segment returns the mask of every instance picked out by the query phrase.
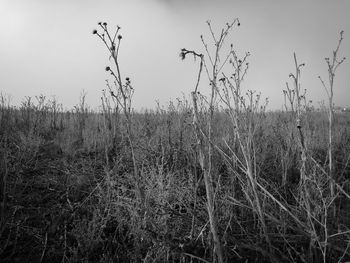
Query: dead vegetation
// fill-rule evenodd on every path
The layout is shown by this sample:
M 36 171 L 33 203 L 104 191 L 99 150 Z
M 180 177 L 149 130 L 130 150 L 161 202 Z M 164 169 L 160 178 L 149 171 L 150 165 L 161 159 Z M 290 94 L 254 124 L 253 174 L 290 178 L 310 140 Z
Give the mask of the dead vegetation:
M 141 113 L 132 112 L 132 88 L 130 79 L 120 76 L 118 53 L 122 39 L 119 26 L 115 34 L 109 34 L 106 23 L 99 23 L 101 32 L 94 31 L 108 48 L 108 55 L 113 57 L 114 66 L 105 68 L 113 77 L 102 96 L 102 112 L 93 112 L 86 106 L 84 93 L 73 111 L 65 112 L 57 102 L 41 96 L 34 100 L 26 98 L 20 108 L 12 107 L 3 95 L 0 111 L 0 152 L 1 196 L 0 257 L 2 262 L 276 262 L 345 262 L 350 260 L 350 129 L 350 117 L 348 113 L 334 114 L 331 101 L 327 112 L 312 111 L 301 86 L 300 75 L 302 66 L 294 56 L 296 72 L 290 75 L 292 83 L 284 90 L 286 111 L 268 113 L 265 100 L 257 92 L 245 90 L 243 83 L 249 68 L 249 52 L 240 57 L 230 44 L 225 50 L 226 39 L 240 23 L 236 20 L 216 35 L 209 22 L 209 42 L 202 37 L 203 53 L 183 48 L 179 56 L 184 59 L 193 55 L 200 69 L 193 76 L 198 80 L 190 99 L 182 98 L 163 107 Z M 204 79 L 210 83 L 208 97 L 201 94 Z M 335 68 L 328 65 L 333 82 Z M 341 40 L 334 54 L 336 60 Z

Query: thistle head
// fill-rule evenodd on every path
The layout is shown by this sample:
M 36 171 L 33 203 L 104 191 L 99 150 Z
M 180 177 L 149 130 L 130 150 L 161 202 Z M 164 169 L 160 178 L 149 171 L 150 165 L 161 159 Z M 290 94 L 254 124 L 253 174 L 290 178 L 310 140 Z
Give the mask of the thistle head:
M 186 57 L 186 53 L 188 51 L 184 48 L 182 48 L 179 55 L 182 60 L 184 60 Z

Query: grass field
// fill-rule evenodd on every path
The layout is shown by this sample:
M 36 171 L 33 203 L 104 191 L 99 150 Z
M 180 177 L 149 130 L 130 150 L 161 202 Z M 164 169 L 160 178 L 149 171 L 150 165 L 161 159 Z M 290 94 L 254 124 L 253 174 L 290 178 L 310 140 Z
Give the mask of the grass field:
M 26 98 L 20 107 L 13 107 L 3 95 L 0 110 L 0 158 L 1 189 L 0 262 L 345 262 L 350 260 L 350 112 L 334 112 L 332 106 L 319 110 L 312 109 L 306 102 L 305 94 L 300 94 L 300 86 L 289 87 L 284 91 L 286 111 L 268 111 L 260 96 L 252 92 L 244 94 L 240 85 L 245 72 L 244 64 L 248 56 L 239 59 L 233 51 L 229 51 L 234 72 L 233 78 L 219 75 L 220 67 L 213 63 L 213 69 L 203 61 L 204 55 L 183 48 L 180 57 L 199 56 L 200 70 L 208 69 L 212 95 L 205 98 L 194 89 L 191 99 L 182 98 L 165 106 L 141 113 L 133 112 L 131 105 L 133 89 L 128 79 L 124 82 L 118 74 L 118 57 L 114 55 L 116 69 L 107 68 L 117 84 L 109 89 L 115 93 L 103 93 L 101 112 L 90 111 L 83 95 L 73 111 L 64 111 L 58 102 L 44 97 Z M 298 71 L 300 67 L 295 57 L 296 73 L 292 75 L 292 83 L 298 84 Z M 219 39 L 217 48 L 222 46 Z

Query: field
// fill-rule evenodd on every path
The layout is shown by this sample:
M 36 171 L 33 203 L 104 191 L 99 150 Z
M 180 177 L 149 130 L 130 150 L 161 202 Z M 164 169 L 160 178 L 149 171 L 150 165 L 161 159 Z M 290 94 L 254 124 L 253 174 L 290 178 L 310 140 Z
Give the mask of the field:
M 197 92 L 197 85 L 189 98 L 183 98 L 162 107 L 140 113 L 133 111 L 131 105 L 133 88 L 129 79 L 123 81 L 120 75 L 118 57 L 115 51 L 122 38 L 112 39 L 107 46 L 116 66 L 106 68 L 115 81 L 102 96 L 101 112 L 89 110 L 83 94 L 75 109 L 64 112 L 62 105 L 43 96 L 24 99 L 21 107 L 14 107 L 2 96 L 0 111 L 0 153 L 1 197 L 0 254 L 1 262 L 345 262 L 350 260 L 350 113 L 333 111 L 333 86 L 328 87 L 330 106 L 316 110 L 309 105 L 298 82 L 301 68 L 295 56 L 296 72 L 291 75 L 293 85 L 280 94 L 285 96 L 285 111 L 267 111 L 266 104 L 257 93 L 243 90 L 240 85 L 245 76 L 247 55 L 240 59 L 232 49 L 228 53 L 231 58 L 224 62 L 232 64 L 233 75 L 220 75 L 220 60 L 215 60 L 226 36 L 235 24 L 226 27 L 217 41 L 212 64 L 205 64 L 204 55 L 185 49 L 181 50 L 180 57 L 195 56 L 199 65 L 198 85 L 204 71 L 210 80 L 210 95 L 206 97 Z M 102 32 L 108 31 L 104 25 L 100 24 Z

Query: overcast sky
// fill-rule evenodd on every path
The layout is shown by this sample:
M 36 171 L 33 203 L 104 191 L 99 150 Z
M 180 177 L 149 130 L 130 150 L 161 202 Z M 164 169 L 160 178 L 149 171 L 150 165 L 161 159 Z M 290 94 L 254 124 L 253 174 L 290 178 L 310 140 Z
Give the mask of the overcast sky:
M 350 59 L 350 1 L 346 0 L 283 1 L 279 0 L 212 0 L 119 0 L 103 1 L 79 0 L 0 0 L 0 91 L 4 94 L 11 94 L 14 105 L 18 103 L 26 96 L 34 96 L 43 94 L 49 97 L 54 96 L 68 108 L 75 106 L 83 89 L 87 92 L 87 102 L 93 107 L 98 107 L 100 103 L 101 90 L 105 88 L 105 79 L 109 77 L 104 68 L 110 63 L 106 49 L 96 36 L 92 35 L 92 30 L 97 27 L 97 22 L 106 21 L 111 29 L 118 25 L 122 27 L 121 33 L 123 37 L 120 57 L 123 77 L 130 77 L 135 89 L 134 104 L 135 109 L 154 108 L 158 99 L 162 105 L 167 105 L 169 101 L 189 94 L 195 84 L 198 66 L 191 58 L 181 62 L 178 51 L 182 48 L 194 49 L 203 52 L 200 39 L 201 33 L 209 40 L 209 33 L 205 21 L 210 19 L 215 30 L 219 29 L 236 18 L 240 18 L 241 26 L 233 31 L 228 42 L 232 42 L 239 52 L 250 51 L 250 68 L 244 85 L 245 89 L 257 90 L 270 99 L 270 109 L 281 109 L 283 102 L 283 90 L 289 74 L 294 71 L 293 51 L 297 53 L 298 61 L 307 63 L 302 73 L 302 86 L 308 90 L 308 98 L 313 100 L 316 107 L 318 101 L 324 100 L 326 96 L 317 76 L 320 75 L 327 79 L 327 73 L 324 58 L 331 55 L 338 41 L 340 31 L 345 30 L 343 44 L 339 54 Z M 346 60 L 337 73 L 335 85 L 335 104 L 343 106 L 350 106 L 350 61 Z M 201 90 L 209 89 L 204 81 Z

